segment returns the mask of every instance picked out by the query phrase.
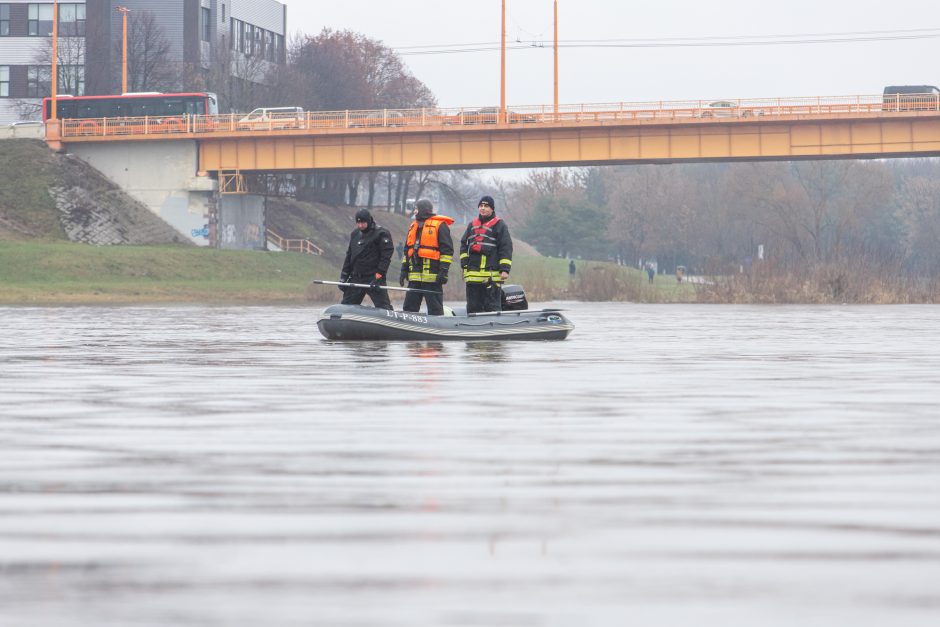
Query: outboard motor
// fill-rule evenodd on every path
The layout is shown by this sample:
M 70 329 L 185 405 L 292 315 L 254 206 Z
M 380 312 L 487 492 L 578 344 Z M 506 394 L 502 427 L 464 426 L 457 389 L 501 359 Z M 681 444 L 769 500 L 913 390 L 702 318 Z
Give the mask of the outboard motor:
M 520 285 L 503 285 L 501 289 L 502 290 L 501 303 L 501 307 L 503 311 L 516 311 L 528 309 L 528 304 L 524 290 Z

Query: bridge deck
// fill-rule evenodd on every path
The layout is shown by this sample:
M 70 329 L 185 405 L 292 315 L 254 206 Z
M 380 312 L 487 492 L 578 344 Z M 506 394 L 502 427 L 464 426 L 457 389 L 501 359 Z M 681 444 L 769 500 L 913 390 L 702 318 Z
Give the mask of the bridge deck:
M 197 140 L 200 146 L 201 171 L 237 170 L 369 169 L 490 167 L 740 159 L 850 158 L 884 156 L 920 156 L 940 154 L 940 96 L 913 97 L 907 94 L 889 97 L 865 96 L 628 103 L 565 106 L 556 111 L 549 107 L 516 107 L 502 113 L 495 108 L 308 112 L 259 121 L 240 114 L 180 117 L 60 120 L 60 137 L 62 142 Z

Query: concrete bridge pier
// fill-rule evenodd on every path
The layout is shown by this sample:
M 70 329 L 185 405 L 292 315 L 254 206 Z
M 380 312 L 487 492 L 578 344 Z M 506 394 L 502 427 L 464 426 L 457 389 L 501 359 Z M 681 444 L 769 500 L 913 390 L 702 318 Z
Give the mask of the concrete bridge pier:
M 210 246 L 210 209 L 217 193 L 218 185 L 214 179 L 196 174 L 199 170 L 199 153 L 197 141 L 104 142 L 66 143 L 67 151 L 91 165 L 177 230 L 191 238 L 197 245 Z

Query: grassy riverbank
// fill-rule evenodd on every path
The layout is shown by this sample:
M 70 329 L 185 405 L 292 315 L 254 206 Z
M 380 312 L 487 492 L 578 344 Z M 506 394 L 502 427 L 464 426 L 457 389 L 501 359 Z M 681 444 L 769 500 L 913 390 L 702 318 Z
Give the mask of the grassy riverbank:
M 177 246 L 122 246 L 100 247 L 62 242 L 0 241 L 0 304 L 50 304 L 215 303 L 276 303 L 329 302 L 337 300 L 339 295 L 334 287 L 309 285 L 313 278 L 334 279 L 339 273 L 338 265 L 320 257 L 291 253 L 270 253 L 250 251 L 233 251 Z M 568 275 L 568 262 L 561 259 L 522 256 L 516 259 L 512 282 L 522 284 L 533 301 L 560 299 L 600 300 L 621 299 L 664 302 L 694 299 L 692 286 L 678 286 L 670 277 L 658 277 L 655 286 L 646 286 L 644 275 L 634 270 L 593 262 L 580 262 L 574 279 Z M 461 301 L 464 297 L 463 284 L 456 269 L 446 289 L 448 301 Z M 397 275 L 397 259 L 389 272 L 393 281 Z M 619 290 L 622 294 L 608 294 L 609 289 Z
M 216 250 L 176 246 L 129 246 L 101 247 L 59 242 L 26 242 L 0 241 L 0 304 L 115 304 L 153 302 L 245 303 L 250 302 L 304 302 L 305 289 L 311 278 L 324 275 L 332 277 L 336 272 L 326 261 L 310 255 Z

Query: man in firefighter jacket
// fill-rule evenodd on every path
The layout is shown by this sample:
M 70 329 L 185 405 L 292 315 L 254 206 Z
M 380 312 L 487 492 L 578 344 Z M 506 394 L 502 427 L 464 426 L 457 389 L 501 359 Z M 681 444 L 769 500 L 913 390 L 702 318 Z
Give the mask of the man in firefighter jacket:
M 423 296 L 426 302 L 428 315 L 443 315 L 443 285 L 447 282 L 449 269 L 452 262 L 454 249 L 449 226 L 455 221 L 449 217 L 434 215 L 432 202 L 422 198 L 416 204 L 416 218 L 412 224 L 406 240 L 399 282 L 403 287 L 407 278 L 409 288 L 431 291 L 435 293 L 408 292 L 404 301 L 403 310 L 409 312 L 419 312 Z
M 495 202 L 491 196 L 483 196 L 478 205 L 479 215 L 468 226 L 461 240 L 460 253 L 460 261 L 466 286 L 468 313 L 501 310 L 501 284 L 508 278 L 512 263 L 513 244 L 508 228 L 503 220 L 495 215 Z
M 344 261 L 340 277 L 340 282 L 368 284 L 370 288 L 340 287 L 344 294 L 342 304 L 360 305 L 368 293 L 375 307 L 393 310 L 387 291 L 380 288 L 386 284 L 386 275 L 394 250 L 392 238 L 388 230 L 376 224 L 369 211 L 360 209 L 355 216 L 357 227 L 350 235 L 350 242 Z

